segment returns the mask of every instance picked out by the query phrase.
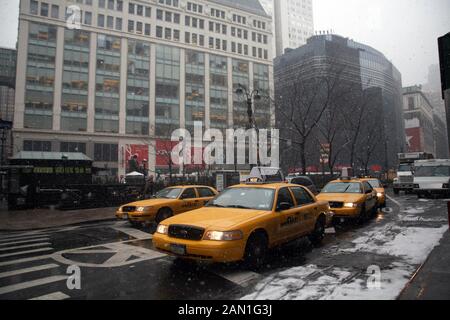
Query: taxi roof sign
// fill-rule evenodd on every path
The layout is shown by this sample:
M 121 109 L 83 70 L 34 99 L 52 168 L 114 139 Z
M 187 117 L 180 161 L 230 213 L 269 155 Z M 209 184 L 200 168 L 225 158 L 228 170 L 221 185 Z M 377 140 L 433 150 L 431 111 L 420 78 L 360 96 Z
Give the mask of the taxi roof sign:
M 285 181 L 284 176 L 280 168 L 270 167 L 254 167 L 251 171 L 246 183 L 270 183 L 283 182 Z

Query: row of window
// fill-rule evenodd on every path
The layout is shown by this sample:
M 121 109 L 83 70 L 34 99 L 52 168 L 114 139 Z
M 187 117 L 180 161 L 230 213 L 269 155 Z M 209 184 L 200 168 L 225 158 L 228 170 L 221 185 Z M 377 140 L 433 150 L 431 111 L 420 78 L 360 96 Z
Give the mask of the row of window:
M 133 3 L 130 2 L 129 5 L 129 14 L 138 15 L 138 16 L 147 17 L 151 17 L 151 7 Z
M 98 14 L 97 21 L 97 26 L 119 31 L 123 31 L 123 19 L 119 17 L 109 16 L 102 14 Z M 127 28 L 128 32 L 147 36 L 151 36 L 151 25 L 140 21 L 129 20 Z M 156 37 L 168 40 L 180 41 L 180 30 L 174 30 L 172 35 L 172 28 L 167 28 L 157 27 L 156 32 Z M 157 19 L 178 24 L 180 23 L 180 14 L 157 9 Z M 185 25 L 195 28 L 204 29 L 205 20 L 187 16 L 185 18 Z M 209 31 L 227 35 L 227 25 L 210 21 L 209 24 Z M 248 31 L 241 28 L 231 27 L 231 34 L 232 36 L 246 40 L 248 39 Z M 92 13 L 88 11 L 80 11 L 80 20 L 87 25 L 92 25 Z M 252 41 L 260 43 L 268 44 L 268 36 L 258 33 L 252 32 Z M 51 16 L 55 18 L 59 18 L 59 5 L 51 5 Z M 49 12 L 49 5 L 45 3 L 41 3 L 41 15 L 48 16 Z M 38 14 L 38 1 L 31 0 L 32 6 L 31 13 Z M 133 4 L 133 11 L 140 15 L 140 5 L 136 5 L 137 9 L 135 12 L 135 4 L 130 3 L 130 11 Z M 145 7 L 144 11 L 150 15 L 151 7 Z M 66 18 L 73 14 L 68 8 L 66 11 Z M 186 43 L 191 43 L 190 39 L 186 39 Z M 236 50 L 232 53 L 240 52 L 240 50 Z M 194 40 L 192 44 L 197 44 Z M 112 0 L 112 5 L 115 3 Z M 222 47 L 222 50 L 227 50 Z M 203 46 L 203 44 L 198 45 Z M 210 48 L 215 46 L 210 46 Z
M 51 129 L 53 125 L 53 99 L 55 64 L 56 27 L 32 23 L 29 30 L 30 36 L 27 76 L 26 104 L 24 120 L 26 128 Z M 82 30 L 70 30 L 65 30 L 63 88 L 61 106 L 61 130 L 66 131 L 87 131 L 88 83 L 90 33 Z M 95 115 L 94 128 L 96 132 L 118 133 L 119 129 L 121 44 L 121 38 L 99 34 L 97 40 Z M 150 44 L 130 39 L 128 45 L 127 81 L 126 120 L 126 133 L 131 134 L 149 134 L 149 108 Z M 156 80 L 155 87 L 156 103 L 155 110 L 156 132 L 164 136 L 164 125 L 167 129 L 178 124 L 179 118 L 180 49 L 164 46 L 156 46 Z M 205 94 L 204 89 L 204 53 L 186 50 L 186 57 L 186 94 L 187 107 L 186 116 L 191 122 L 204 119 Z M 223 110 L 227 110 L 227 78 L 226 57 L 216 58 L 212 55 L 211 86 L 215 91 L 211 93 L 211 124 L 224 119 Z M 246 67 L 233 67 L 233 72 L 247 80 L 238 82 L 248 85 L 248 63 L 243 63 Z M 193 41 L 204 42 L 204 35 L 195 35 Z M 213 43 L 226 48 L 226 43 L 217 38 Z M 221 126 L 227 126 L 226 117 Z M 248 51 L 248 47 L 244 47 L 244 52 Z M 214 63 L 221 58 L 222 62 Z
M 121 12 L 123 11 L 123 0 L 98 0 L 98 7 L 110 10 L 115 10 Z

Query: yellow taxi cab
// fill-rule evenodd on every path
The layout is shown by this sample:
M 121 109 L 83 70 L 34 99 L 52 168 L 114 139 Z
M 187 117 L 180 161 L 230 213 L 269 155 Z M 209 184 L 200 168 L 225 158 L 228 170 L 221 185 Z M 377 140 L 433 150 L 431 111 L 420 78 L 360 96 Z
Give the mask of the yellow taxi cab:
M 247 183 L 231 187 L 225 190 L 203 208 L 170 218 L 162 222 L 158 227 L 153 239 L 153 243 L 158 250 L 167 254 L 175 256 L 182 260 L 194 260 L 223 263 L 245 261 L 249 267 L 254 268 L 260 267 L 264 261 L 268 249 L 307 235 L 313 244 L 319 244 L 324 237 L 326 225 L 331 222 L 331 213 L 328 203 L 324 201 L 318 201 L 310 191 L 302 186 L 279 182 L 275 183 L 271 182 L 263 183 L 246 182 Z
M 203 207 L 209 201 L 215 197 L 218 193 L 215 189 L 207 186 L 178 186 L 165 189 L 157 193 L 155 197 L 150 199 L 131 203 L 120 207 L 115 214 L 118 219 L 128 219 L 132 225 L 145 224 L 149 224 L 153 222 L 159 223 L 164 220 L 175 215 Z
M 371 185 L 367 182 L 359 179 L 347 178 L 342 178 L 338 180 L 332 181 L 325 186 L 317 197 L 319 200 L 328 202 L 332 211 L 334 212 L 334 217 L 335 221 L 342 221 L 346 219 L 356 219 L 361 223 L 367 220 L 371 216 L 377 214 L 377 198 L 376 193 Z
M 384 187 L 382 183 L 378 179 L 374 178 L 366 177 L 367 178 L 362 178 L 361 180 L 369 183 L 375 191 L 377 194 L 377 202 L 378 208 L 383 209 L 381 208 L 386 208 L 386 192 Z

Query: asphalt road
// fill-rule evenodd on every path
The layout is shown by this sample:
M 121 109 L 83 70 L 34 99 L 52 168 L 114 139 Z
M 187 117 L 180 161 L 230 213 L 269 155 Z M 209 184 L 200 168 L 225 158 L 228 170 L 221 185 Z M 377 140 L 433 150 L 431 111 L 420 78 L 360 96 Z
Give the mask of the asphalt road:
M 245 270 L 240 264 L 220 265 L 176 264 L 172 258 L 153 250 L 151 230 L 138 230 L 131 227 L 125 222 L 107 222 L 26 232 L 0 232 L 0 300 L 17 299 L 190 299 L 301 299 L 352 298 L 367 294 L 360 282 L 367 280 L 366 268 L 375 265 L 386 272 L 386 290 L 369 296 L 390 299 L 395 298 L 420 264 L 421 255 L 426 255 L 438 241 L 438 235 L 429 237 L 429 245 L 416 252 L 400 254 L 393 249 L 392 241 L 398 241 L 409 230 L 441 230 L 446 223 L 446 203 L 442 200 L 419 201 L 416 197 L 403 195 L 388 201 L 388 209 L 363 226 L 345 225 L 337 230 L 329 230 L 323 245 L 319 248 L 312 248 L 306 238 L 274 250 L 270 254 L 267 267 L 257 273 Z M 340 292 L 350 284 L 354 290 L 355 284 L 362 287 L 362 291 Z M 389 278 L 393 272 L 398 272 L 402 281 L 396 282 Z M 369 243 L 375 246 L 363 246 Z M 413 238 L 405 238 L 410 242 Z

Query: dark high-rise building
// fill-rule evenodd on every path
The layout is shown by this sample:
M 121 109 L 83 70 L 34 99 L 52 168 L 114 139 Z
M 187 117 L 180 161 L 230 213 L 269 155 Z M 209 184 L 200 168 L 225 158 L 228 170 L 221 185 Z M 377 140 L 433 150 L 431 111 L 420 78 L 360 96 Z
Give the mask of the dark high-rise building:
M 402 103 L 402 85 L 401 74 L 389 60 L 380 52 L 368 46 L 337 35 L 327 34 L 310 37 L 307 44 L 297 49 L 289 51 L 275 59 L 274 67 L 275 81 L 275 96 L 277 103 L 277 124 L 281 131 L 281 136 L 289 140 L 292 136 L 285 127 L 288 125 L 283 115 L 286 99 L 286 88 L 296 82 L 303 83 L 302 88 L 321 81 L 320 92 L 311 98 L 312 109 L 320 112 L 324 103 L 331 105 L 338 105 L 335 113 L 327 114 L 334 126 L 333 149 L 342 149 L 335 163 L 335 168 L 353 165 L 362 168 L 368 165 L 357 155 L 350 157 L 351 142 L 348 136 L 352 130 L 343 130 L 352 121 L 357 124 L 358 113 L 349 109 L 352 104 L 355 110 L 362 110 L 366 116 L 357 131 L 362 138 L 355 149 L 360 150 L 366 148 L 363 138 L 368 134 L 368 124 L 376 123 L 379 136 L 376 149 L 371 152 L 369 165 L 374 171 L 387 170 L 395 167 L 397 163 L 397 154 L 406 150 Z M 319 132 L 321 125 L 315 125 L 313 121 L 306 126 L 316 126 L 310 138 L 308 138 L 306 166 L 312 171 L 319 170 L 322 159 L 323 149 L 330 149 L 329 141 L 323 141 L 324 132 Z M 281 149 L 285 169 L 299 168 L 302 164 L 297 158 L 292 159 L 292 151 L 285 155 Z M 308 111 L 311 117 L 320 118 L 314 111 Z M 322 116 L 320 124 L 328 119 Z M 305 94 L 305 92 L 292 93 L 292 95 Z

